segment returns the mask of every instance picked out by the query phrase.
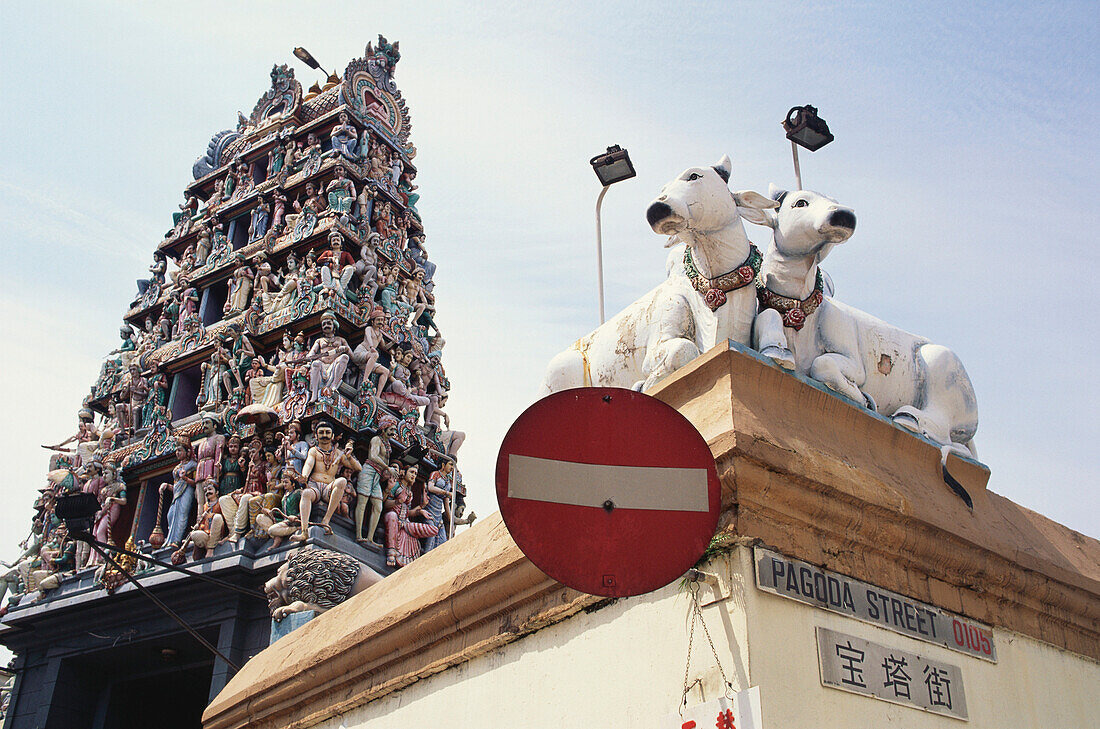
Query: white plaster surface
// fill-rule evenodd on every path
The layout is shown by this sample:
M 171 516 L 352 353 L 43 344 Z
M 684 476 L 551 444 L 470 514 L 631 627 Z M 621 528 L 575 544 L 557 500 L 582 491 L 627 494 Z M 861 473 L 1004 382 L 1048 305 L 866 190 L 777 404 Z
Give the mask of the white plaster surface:
M 527 729 L 593 726 L 654 727 L 671 711 L 676 711 L 682 692 L 689 625 L 689 600 L 676 583 L 648 595 L 621 600 L 594 612 L 580 614 L 494 651 L 318 725 L 326 729 L 380 727 L 423 726 L 458 728 L 513 727 Z M 709 630 L 735 689 L 747 686 L 744 616 L 733 600 L 704 609 Z M 701 629 L 696 629 L 691 678 L 704 677 L 706 701 L 718 696 L 720 680 Z M 688 703 L 704 700 L 696 687 Z M 741 646 L 735 662 L 730 646 Z
M 726 673 L 737 690 L 759 684 L 764 728 L 800 727 L 858 729 L 888 727 L 1074 728 L 1096 726 L 1100 710 L 1100 664 L 1019 634 L 995 630 L 999 662 L 994 664 L 760 591 L 754 585 L 751 549 L 739 548 L 705 568 L 731 578 L 731 598 L 702 608 Z M 411 726 L 551 728 L 582 726 L 637 728 L 659 727 L 678 704 L 682 690 L 690 617 L 688 596 L 675 583 L 649 595 L 619 601 L 594 612 L 579 615 L 318 725 L 325 729 Z M 970 713 L 967 722 L 824 687 L 820 683 L 814 626 L 821 626 L 960 666 Z M 718 697 L 721 683 L 704 636 L 697 627 L 690 680 L 703 679 L 689 695 L 689 705 Z M 710 596 L 705 586 L 700 597 Z

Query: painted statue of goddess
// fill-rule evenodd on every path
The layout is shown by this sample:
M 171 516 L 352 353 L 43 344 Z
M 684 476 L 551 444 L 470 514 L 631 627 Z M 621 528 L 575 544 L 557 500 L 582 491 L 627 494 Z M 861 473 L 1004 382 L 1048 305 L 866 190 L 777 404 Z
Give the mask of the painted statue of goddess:
M 165 541 L 166 546 L 178 548 L 185 537 L 189 526 L 190 514 L 195 502 L 196 462 L 191 458 L 188 450 L 181 445 L 176 450 L 176 457 L 179 461 L 172 473 L 173 480 L 171 484 L 166 483 L 161 485 L 160 490 L 161 495 L 171 488 L 172 499 L 167 514 L 169 530 Z

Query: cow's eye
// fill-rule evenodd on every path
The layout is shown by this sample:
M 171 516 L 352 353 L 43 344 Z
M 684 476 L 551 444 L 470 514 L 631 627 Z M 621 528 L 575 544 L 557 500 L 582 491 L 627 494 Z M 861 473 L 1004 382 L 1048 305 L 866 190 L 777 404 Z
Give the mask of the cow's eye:
M 691 173 L 687 179 L 689 181 L 693 181 L 701 178 L 701 175 L 697 173 Z
M 806 207 L 810 203 L 805 199 L 799 199 L 793 203 L 792 207 L 798 208 L 799 207 Z

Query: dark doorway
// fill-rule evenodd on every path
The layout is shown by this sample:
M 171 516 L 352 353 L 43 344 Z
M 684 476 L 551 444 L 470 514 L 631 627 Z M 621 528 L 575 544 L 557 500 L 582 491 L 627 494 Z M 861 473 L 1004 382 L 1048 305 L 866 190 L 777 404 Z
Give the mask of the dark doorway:
M 135 729 L 141 727 L 155 727 L 159 729 L 201 729 L 201 716 L 210 699 L 214 659 L 191 635 L 181 632 L 130 643 L 63 660 L 46 724 L 47 729 Z M 217 645 L 219 630 L 205 628 L 198 631 L 208 640 Z
M 103 729 L 129 729 L 137 727 L 155 727 L 159 729 L 200 729 L 202 713 L 208 702 L 213 663 L 209 662 L 204 665 L 198 665 L 157 676 L 143 677 L 117 683 L 112 686 Z

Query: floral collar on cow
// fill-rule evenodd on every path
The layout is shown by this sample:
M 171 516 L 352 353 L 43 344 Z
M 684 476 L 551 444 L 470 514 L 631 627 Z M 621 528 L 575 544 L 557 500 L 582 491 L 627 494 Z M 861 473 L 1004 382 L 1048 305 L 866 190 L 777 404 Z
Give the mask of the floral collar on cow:
M 756 246 L 750 243 L 750 252 L 744 263 L 731 271 L 714 278 L 707 278 L 700 273 L 694 263 L 690 247 L 686 247 L 683 261 L 686 274 L 696 291 L 700 293 L 711 310 L 715 311 L 726 303 L 726 293 L 746 286 L 754 281 L 759 273 L 763 258 Z
M 801 300 L 777 294 L 766 287 L 762 280 L 757 282 L 757 292 L 760 305 L 763 309 L 774 309 L 782 315 L 784 326 L 799 331 L 805 323 L 807 317 L 814 313 L 823 300 L 823 276 L 818 268 L 814 289 L 807 298 Z

